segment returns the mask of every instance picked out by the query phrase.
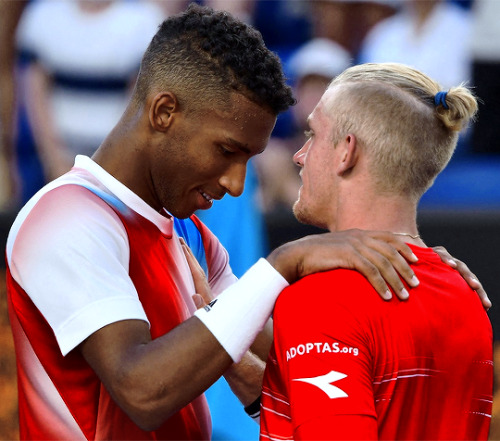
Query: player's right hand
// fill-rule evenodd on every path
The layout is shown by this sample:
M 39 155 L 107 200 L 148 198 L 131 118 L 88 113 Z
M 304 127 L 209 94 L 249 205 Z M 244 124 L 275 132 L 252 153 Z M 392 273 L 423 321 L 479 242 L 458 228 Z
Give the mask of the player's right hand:
M 181 248 L 182 248 L 191 271 L 195 287 L 195 293 L 192 297 L 197 309 L 199 309 L 210 303 L 215 298 L 212 293 L 206 276 L 204 271 L 183 238 L 180 238 Z

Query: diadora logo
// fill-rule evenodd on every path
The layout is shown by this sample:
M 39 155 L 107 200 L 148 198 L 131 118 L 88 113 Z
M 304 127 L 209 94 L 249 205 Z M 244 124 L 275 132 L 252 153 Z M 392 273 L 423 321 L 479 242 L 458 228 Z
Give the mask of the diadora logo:
M 307 383 L 312 385 L 318 388 L 324 392 L 331 399 L 348 397 L 348 394 L 338 387 L 331 384 L 342 379 L 348 376 L 344 374 L 339 372 L 334 371 L 330 371 L 329 373 L 320 376 L 308 378 L 293 379 L 293 381 L 298 381 Z
M 300 344 L 295 347 L 290 347 L 286 352 L 286 360 L 288 361 L 296 356 L 300 356 L 306 354 L 312 353 L 319 354 L 330 353 L 351 354 L 355 356 L 359 356 L 359 350 L 358 348 L 345 345 L 341 344 L 338 342 L 329 343 L 325 342 L 317 342 L 313 343 L 309 342 L 310 343 Z

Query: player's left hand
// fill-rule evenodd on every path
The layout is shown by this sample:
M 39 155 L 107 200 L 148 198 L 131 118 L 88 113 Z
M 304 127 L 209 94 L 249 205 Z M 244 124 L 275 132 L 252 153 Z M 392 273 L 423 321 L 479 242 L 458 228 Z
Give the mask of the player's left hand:
M 195 287 L 195 293 L 192 297 L 195 304 L 198 309 L 203 307 L 211 302 L 215 297 L 212 293 L 206 276 L 204 271 L 183 238 L 180 238 L 181 248 L 182 248 L 191 271 Z
M 456 269 L 473 290 L 475 290 L 480 298 L 483 305 L 487 311 L 492 305 L 492 304 L 481 284 L 476 276 L 473 274 L 465 263 L 451 256 L 445 248 L 441 246 L 433 247 L 433 249 L 440 257 L 443 262 L 447 264 Z

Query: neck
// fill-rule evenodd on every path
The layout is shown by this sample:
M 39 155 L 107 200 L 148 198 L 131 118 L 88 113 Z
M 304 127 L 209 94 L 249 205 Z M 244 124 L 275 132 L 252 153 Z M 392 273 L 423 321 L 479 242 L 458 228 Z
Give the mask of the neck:
M 95 153 L 92 158 L 97 163 L 103 168 L 154 208 L 158 210 L 162 208 L 160 204 L 152 198 L 153 192 L 151 186 L 152 186 L 149 174 L 149 164 L 147 158 L 144 152 L 148 147 L 143 140 L 148 140 L 148 137 L 137 118 L 129 115 L 125 115 L 109 134 Z
M 357 229 L 393 232 L 403 236 L 406 242 L 421 246 L 425 246 L 423 242 L 419 237 L 416 219 L 416 203 L 406 197 L 396 196 L 365 195 L 359 197 L 351 195 L 344 203 L 339 204 L 335 223 L 331 224 L 329 228 L 331 231 L 351 229 Z

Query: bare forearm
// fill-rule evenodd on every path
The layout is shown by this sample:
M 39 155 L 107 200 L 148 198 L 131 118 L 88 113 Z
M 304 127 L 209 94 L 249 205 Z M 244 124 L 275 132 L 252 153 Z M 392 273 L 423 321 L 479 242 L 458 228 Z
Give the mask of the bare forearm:
M 160 426 L 166 419 L 200 395 L 224 373 L 232 363 L 231 359 L 213 336 L 197 318 L 191 318 L 163 336 L 151 341 L 149 331 L 146 323 L 138 321 L 125 321 L 109 325 L 91 336 L 81 346 L 82 354 L 96 372 L 114 400 L 130 417 L 137 425 L 145 430 L 153 430 Z
M 273 324 L 272 319 L 269 319 L 262 331 L 258 334 L 255 340 L 250 349 L 257 356 L 263 361 L 266 362 L 273 340 Z
M 244 406 L 247 406 L 254 402 L 261 394 L 262 383 L 265 367 L 265 363 L 261 359 L 251 352 L 249 350 L 240 362 L 232 365 L 229 368 L 224 374 L 224 376 L 230 387 L 233 392 Z

